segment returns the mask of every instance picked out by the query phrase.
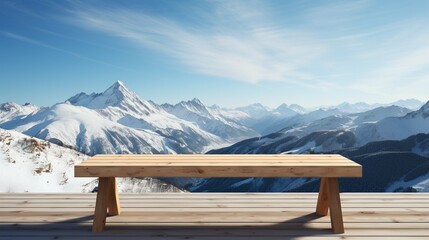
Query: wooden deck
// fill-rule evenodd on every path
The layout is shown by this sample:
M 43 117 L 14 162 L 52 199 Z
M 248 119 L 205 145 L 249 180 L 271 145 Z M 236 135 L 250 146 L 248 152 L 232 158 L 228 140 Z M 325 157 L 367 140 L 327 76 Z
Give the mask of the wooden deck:
M 124 239 L 202 239 L 206 240 L 229 239 L 249 240 L 254 239 L 264 240 L 271 239 L 429 239 L 429 193 L 347 193 L 341 194 L 346 234 L 332 234 L 329 217 L 319 217 L 314 213 L 318 194 L 310 193 L 260 193 L 256 194 L 234 193 L 223 194 L 219 193 L 175 193 L 167 194 L 121 194 L 122 215 L 107 218 L 107 231 L 100 233 L 91 233 L 91 227 L 96 194 L 0 194 L 0 239 L 116 239 L 120 236 Z

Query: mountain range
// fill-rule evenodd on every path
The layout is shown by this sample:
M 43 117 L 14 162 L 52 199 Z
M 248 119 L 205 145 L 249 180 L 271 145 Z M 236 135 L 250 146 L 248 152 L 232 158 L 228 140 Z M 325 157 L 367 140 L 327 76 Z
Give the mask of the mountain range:
M 363 179 L 342 179 L 341 190 L 346 191 L 429 191 L 429 120 L 429 102 L 416 111 L 411 111 L 407 109 L 394 106 L 388 107 L 381 107 L 365 112 L 357 114 L 336 115 L 282 130 L 259 138 L 254 138 L 245 140 L 228 147 L 209 151 L 208 154 L 293 154 L 302 153 L 311 154 L 315 153 L 322 154 L 336 153 L 347 157 L 362 165 L 364 170 Z M 293 178 L 267 179 L 258 178 L 252 179 L 219 179 L 213 178 L 197 180 L 187 184 L 186 188 L 196 191 L 220 191 L 219 186 L 222 186 L 222 191 L 272 191 L 317 191 L 317 179 L 306 178 L 298 179 Z
M 305 153 L 340 153 L 376 171 L 384 171 L 390 168 L 377 163 L 389 164 L 400 167 L 402 171 L 390 170 L 396 172 L 382 184 L 377 185 L 374 179 L 365 179 L 371 183 L 366 187 L 347 185 L 342 186 L 343 190 L 356 191 L 364 190 L 385 191 L 429 191 L 425 182 L 429 177 L 421 173 L 425 169 L 429 151 L 429 145 L 426 140 L 429 129 L 429 102 L 425 104 L 415 99 L 401 100 L 391 104 L 343 103 L 336 106 L 311 109 L 307 109 L 296 104 L 284 104 L 272 109 L 258 103 L 233 109 L 222 108 L 216 105 L 207 106 L 197 99 L 182 101 L 176 104 L 159 104 L 141 98 L 119 81 L 100 93 L 80 93 L 50 107 L 40 107 L 27 103 L 23 105 L 9 102 L 0 105 L 0 127 L 4 134 L 14 136 L 18 139 L 28 138 L 57 148 L 75 152 L 69 154 L 81 154 L 85 157 L 100 153 L 111 153 L 124 154 L 131 153 L 170 154 L 193 153 L 221 153 L 251 154 L 274 153 L 278 154 Z M 174 178 L 164 180 L 181 189 L 192 191 L 286 191 L 314 191 L 314 179 L 185 179 Z M 2 144 L 4 152 L 22 152 L 19 144 L 10 145 Z M 123 185 L 125 189 L 137 191 L 135 185 L 139 180 L 131 180 Z M 35 165 L 33 160 L 27 160 L 26 169 L 44 168 Z M 154 186 L 145 185 L 145 189 L 160 189 L 158 180 L 152 180 Z M 88 191 L 94 185 L 80 186 L 83 191 Z M 19 159 L 34 159 L 33 156 L 22 155 Z M 10 157 L 0 156 L 0 161 L 9 161 Z M 8 164 L 5 170 L 16 166 Z M 173 186 L 166 188 L 175 191 Z M 67 169 L 63 165 L 59 169 Z M 389 146 L 399 146 L 396 149 Z
M 183 105 L 189 106 L 188 111 L 194 103 L 200 110 L 207 109 L 198 101 L 187 102 L 171 108 L 163 107 L 152 102 L 143 100 L 127 88 L 123 83 L 118 81 L 102 93 L 94 93 L 90 94 L 80 93 L 70 98 L 63 103 L 58 103 L 51 107 L 37 109 L 29 114 L 25 115 L 24 107 L 18 106 L 14 115 L 5 110 L 0 113 L 4 116 L 0 123 L 0 128 L 18 131 L 28 135 L 66 146 L 71 146 L 79 151 L 92 155 L 98 153 L 200 153 L 214 147 L 232 143 L 258 134 L 249 128 L 227 120 L 220 115 L 201 115 L 201 120 L 195 119 L 186 119 L 186 115 L 179 115 L 179 107 Z M 165 109 L 177 114 L 177 116 L 169 113 Z

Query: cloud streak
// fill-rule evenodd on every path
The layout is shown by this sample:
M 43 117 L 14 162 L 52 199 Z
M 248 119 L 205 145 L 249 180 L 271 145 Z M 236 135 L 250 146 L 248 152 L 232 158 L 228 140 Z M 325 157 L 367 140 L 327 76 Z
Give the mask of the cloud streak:
M 215 6 L 211 15 L 206 17 L 203 21 L 210 21 L 210 29 L 199 27 L 184 25 L 171 19 L 159 16 L 154 16 L 144 12 L 130 9 L 100 8 L 78 5 L 71 11 L 68 21 L 80 27 L 103 32 L 126 40 L 148 49 L 155 49 L 178 60 L 191 70 L 208 75 L 252 83 L 256 83 L 266 80 L 287 82 L 304 86 L 316 86 L 323 87 L 325 84 L 315 80 L 313 76 L 300 70 L 300 67 L 307 65 L 321 55 L 326 50 L 324 46 L 312 40 L 313 38 L 309 33 L 281 27 L 263 17 L 258 11 L 248 12 L 249 6 L 227 1 L 214 2 Z M 222 16 L 222 21 L 212 21 L 220 16 Z M 228 22 L 235 22 L 229 25 Z
M 130 71 L 130 69 L 123 68 L 112 64 L 95 59 L 70 51 L 50 45 L 30 38 L 14 33 L 8 32 L 0 32 L 2 34 L 7 37 L 24 42 L 32 44 L 46 48 L 70 55 L 79 58 L 93 62 L 124 70 Z

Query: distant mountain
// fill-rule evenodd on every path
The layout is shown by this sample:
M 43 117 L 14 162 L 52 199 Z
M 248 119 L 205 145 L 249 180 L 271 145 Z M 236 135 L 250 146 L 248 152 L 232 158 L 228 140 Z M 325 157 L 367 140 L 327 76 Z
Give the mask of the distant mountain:
M 239 142 L 228 147 L 209 151 L 210 154 L 288 154 L 339 153 L 363 165 L 365 176 L 361 179 L 341 179 L 341 191 L 429 191 L 429 101 L 418 110 L 414 111 L 396 106 L 380 107 L 363 113 L 341 114 L 331 116 L 307 123 L 298 124 L 259 138 L 252 138 Z M 308 178 L 284 178 L 280 179 L 270 178 L 237 178 L 231 179 L 213 178 L 196 180 L 185 184 L 186 188 L 193 191 L 317 191 L 318 183 L 316 179 Z
M 0 167 L 1 171 L 0 178 L 0 192 L 86 192 L 90 192 L 96 187 L 97 183 L 95 178 L 75 178 L 73 169 L 75 165 L 86 159 L 88 156 L 69 148 L 62 147 L 52 143 L 24 135 L 14 131 L 0 129 Z M 156 179 L 118 178 L 118 187 L 120 192 L 181 192 L 181 190 L 171 185 Z
M 41 108 L 39 107 L 29 103 L 23 104 L 25 105 L 20 105 L 16 103 L 12 102 L 5 102 L 7 103 L 0 104 L 0 123 L 9 119 L 15 118 L 18 117 L 23 117 L 37 111 Z
M 65 146 L 70 146 L 80 151 L 91 155 L 99 153 L 161 153 L 182 152 L 193 153 L 193 150 L 174 139 L 165 137 L 153 131 L 147 130 L 140 130 L 128 127 L 111 121 L 105 118 L 97 111 L 83 107 L 62 103 L 42 110 L 34 114 L 21 119 L 15 119 L 5 123 L 0 124 L 0 128 L 16 130 L 25 134 Z
M 389 105 L 394 105 L 406 108 L 413 110 L 417 110 L 423 106 L 424 104 L 425 103 L 421 101 L 416 99 L 406 99 L 404 100 L 399 100 L 392 103 Z
M 329 151 L 341 150 L 345 148 L 361 146 L 369 142 L 389 139 L 387 138 L 383 139 L 377 138 L 375 134 L 362 129 L 367 126 L 372 126 L 377 123 L 395 117 L 411 114 L 409 109 L 393 106 L 388 107 L 381 107 L 362 113 L 346 114 L 342 113 L 311 121 L 309 119 L 322 116 L 326 113 L 330 115 L 328 110 L 319 110 L 315 113 L 310 113 L 307 115 L 300 115 L 289 119 L 284 125 L 289 126 L 277 132 L 272 133 L 259 138 L 248 139 L 219 150 L 222 152 L 225 150 L 230 153 L 256 153 L 261 152 L 304 153 L 321 153 Z M 391 131 L 402 131 L 399 129 L 391 128 Z M 293 124 L 294 120 L 298 123 Z M 406 137 L 413 135 L 409 134 Z
M 247 114 L 252 118 L 256 119 L 258 118 L 262 118 L 270 114 L 271 113 L 271 109 L 259 103 L 255 103 L 247 106 L 241 107 L 236 108 L 235 110 L 241 111 Z
M 399 100 L 391 103 L 385 104 L 377 103 L 373 104 L 369 104 L 364 102 L 352 103 L 345 102 L 335 106 L 329 107 L 327 108 L 334 109 L 338 109 L 343 112 L 348 113 L 358 113 L 368 111 L 376 108 L 383 107 L 396 106 L 409 109 L 412 110 L 416 110 L 420 108 L 424 103 L 416 99 L 407 99 L 403 100 Z
M 340 190 L 346 192 L 373 192 L 396 191 L 404 192 L 415 191 L 429 192 L 429 134 L 419 134 L 400 141 L 388 141 L 372 142 L 360 147 L 353 147 L 353 136 L 352 132 L 336 131 L 313 133 L 303 138 L 287 136 L 281 133 L 266 136 L 260 139 L 255 138 L 243 141 L 226 148 L 210 151 L 209 154 L 269 154 L 289 152 L 300 153 L 311 153 L 316 150 L 323 153 L 339 153 L 363 165 L 363 178 L 340 179 Z M 234 191 L 255 192 L 318 191 L 318 179 L 308 178 L 211 178 L 209 179 L 197 179 L 191 183 L 187 183 L 186 188 L 192 191 L 201 192 L 211 192 L 220 191 L 227 192 Z M 328 148 L 334 144 L 341 145 L 342 149 L 334 151 Z M 305 149 L 308 151 L 299 151 Z
M 257 131 L 264 135 L 279 131 L 279 130 L 292 128 L 296 125 L 300 124 L 304 124 L 321 119 L 331 116 L 345 114 L 338 109 L 331 109 L 321 108 L 316 110 L 302 114 L 297 114 L 289 117 L 281 118 L 271 117 L 259 120 L 254 125 L 253 123 L 252 127 L 259 130 Z
M 339 110 L 346 113 L 356 113 L 368 111 L 375 108 L 380 107 L 383 105 L 381 104 L 368 104 L 363 102 L 353 103 L 352 103 L 345 102 L 338 105 L 330 107 L 330 108 Z
M 182 119 L 196 124 L 201 129 L 231 142 L 236 142 L 250 137 L 259 136 L 259 134 L 251 129 L 244 126 L 222 115 L 222 113 L 213 108 L 206 107 L 199 99 L 194 99 L 189 101 L 183 101 L 175 105 L 166 104 L 160 105 L 164 110 L 180 119 Z
M 289 108 L 299 114 L 303 114 L 309 112 L 307 109 L 297 104 L 291 104 L 287 106 L 289 107 L 287 108 Z
M 135 93 L 126 88 L 123 83 L 118 81 L 102 93 L 95 93 L 89 94 L 81 93 L 72 97 L 62 104 L 57 104 L 21 118 L 13 118 L 0 124 L 1 128 L 17 130 L 26 134 L 61 144 L 72 146 L 81 151 L 89 154 L 104 153 L 188 153 L 205 152 L 208 147 L 219 146 L 226 143 L 222 138 L 201 129 L 193 123 L 178 118 L 168 113 L 154 103 L 140 99 Z
M 418 110 L 410 112 L 406 115 L 401 117 L 394 117 L 386 118 L 374 123 L 370 123 L 362 124 L 356 128 L 355 133 L 357 137 L 361 143 L 365 143 L 373 141 L 388 140 L 398 140 L 403 139 L 415 134 L 424 133 L 429 133 L 429 101 Z
M 296 104 L 288 105 L 284 103 L 285 104 L 282 104 L 272 111 L 273 113 L 274 114 L 279 116 L 277 117 L 281 117 L 284 118 L 306 113 L 306 109 Z
M 386 118 L 391 117 L 401 117 L 412 111 L 408 109 L 395 106 L 391 106 L 389 107 L 379 107 L 375 109 L 364 112 L 351 114 L 339 113 L 312 121 L 308 121 L 300 120 L 301 123 L 290 126 L 285 128 L 280 131 L 289 135 L 303 136 L 309 134 L 313 132 L 323 131 L 340 130 L 348 130 L 354 132 L 354 129 L 364 124 L 369 123 L 374 123 Z
M 104 92 L 100 94 L 85 95 L 84 99 L 80 96 L 76 102 L 76 96 L 68 100 L 71 104 L 95 109 L 101 114 L 112 121 L 114 121 L 131 128 L 151 130 L 160 134 L 165 137 L 170 137 L 191 149 L 191 152 L 204 152 L 206 148 L 212 147 L 220 144 L 224 144 L 224 140 L 221 136 L 213 134 L 201 128 L 194 122 L 179 118 L 169 113 L 162 107 L 151 101 L 146 101 L 142 99 L 136 94 L 128 89 L 122 82 L 118 81 L 112 86 Z M 237 139 L 243 139 L 238 136 Z M 186 153 L 180 151 L 177 153 Z
M 48 108 L 39 109 L 30 105 L 22 106 L 10 103 L 4 104 L 0 111 L 0 127 L 15 130 L 57 143 L 73 147 L 88 154 L 105 153 L 202 153 L 210 149 L 228 145 L 244 139 L 260 135 L 256 132 L 242 123 L 250 118 L 248 114 L 237 110 L 226 110 L 215 106 L 207 107 L 197 99 L 189 101 L 183 101 L 175 105 L 164 104 L 160 106 L 153 102 L 141 99 L 137 94 L 127 88 L 120 80 L 101 93 L 80 93 L 61 103 Z

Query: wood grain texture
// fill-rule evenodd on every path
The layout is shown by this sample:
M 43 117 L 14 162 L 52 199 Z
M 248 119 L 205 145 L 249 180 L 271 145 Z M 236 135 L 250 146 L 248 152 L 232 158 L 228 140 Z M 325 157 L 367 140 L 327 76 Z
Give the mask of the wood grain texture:
M 97 155 L 75 166 L 75 177 L 99 177 L 99 190 L 97 197 L 93 228 L 94 233 L 104 231 L 106 212 L 108 208 L 110 215 L 120 215 L 119 199 L 116 188 L 115 177 L 319 177 L 323 179 L 321 184 L 319 198 L 316 209 L 318 215 L 327 215 L 328 204 L 331 211 L 332 227 L 336 233 L 343 233 L 344 231 L 341 213 L 341 206 L 339 197 L 337 177 L 362 177 L 362 166 L 340 155 L 283 155 L 279 154 L 271 155 L 206 155 L 202 154 L 186 155 L 145 155 Z M 218 204 L 217 207 L 222 208 L 223 204 Z M 269 207 L 269 205 L 260 205 L 260 207 Z
M 109 178 L 101 177 L 99 179 L 97 196 L 96 200 L 96 204 L 94 214 L 94 218 L 92 230 L 94 232 L 101 232 L 104 230 L 106 222 L 107 208 L 108 197 L 109 187 Z
M 328 212 L 329 205 L 329 201 L 328 197 L 329 197 L 328 183 L 327 178 L 321 178 L 320 182 L 320 186 L 318 195 L 318 199 L 316 209 L 316 213 L 320 216 L 326 216 Z
M 120 215 L 107 218 L 108 228 L 103 233 L 91 234 L 93 208 L 86 207 L 87 202 L 96 201 L 96 194 L 72 194 L 0 194 L 0 202 L 16 200 L 15 211 L 8 207 L 0 208 L 0 239 L 133 239 L 203 239 L 207 240 L 228 239 L 256 239 L 260 240 L 275 239 L 389 239 L 429 239 L 429 208 L 414 208 L 413 204 L 423 206 L 429 202 L 429 193 L 341 193 L 344 221 L 346 232 L 342 234 L 334 234 L 331 229 L 330 216 L 321 217 L 311 214 L 319 196 L 315 193 L 202 193 L 164 194 L 160 193 L 138 194 L 121 194 L 122 211 Z M 285 209 L 285 203 L 299 203 L 305 200 L 305 204 L 301 207 L 295 205 Z M 36 202 L 47 207 L 39 209 L 30 207 Z M 173 203 L 187 203 L 187 208 L 175 207 Z M 206 207 L 214 204 L 223 204 L 226 208 Z M 264 202 L 270 206 L 257 208 L 253 207 Z M 161 205 L 157 208 L 150 207 L 157 202 Z M 52 204 L 60 200 L 62 204 Z M 380 207 L 367 207 L 376 204 Z M 131 204 L 141 204 L 135 207 Z M 138 212 L 136 207 L 142 207 Z
M 206 155 L 202 154 L 184 155 L 97 155 L 76 166 L 75 167 L 75 176 L 78 177 L 362 177 L 362 166 L 340 155 L 284 155 L 280 154 L 272 155 Z
M 328 195 L 329 209 L 331 220 L 331 226 L 335 233 L 344 233 L 344 228 L 341 204 L 339 192 L 339 188 L 338 179 L 336 178 L 326 178 L 327 184 Z
M 120 213 L 120 204 L 119 199 L 116 182 L 116 178 L 112 177 L 113 178 L 108 178 L 108 191 L 109 189 L 107 196 L 107 206 L 109 215 L 114 216 L 119 215 Z

